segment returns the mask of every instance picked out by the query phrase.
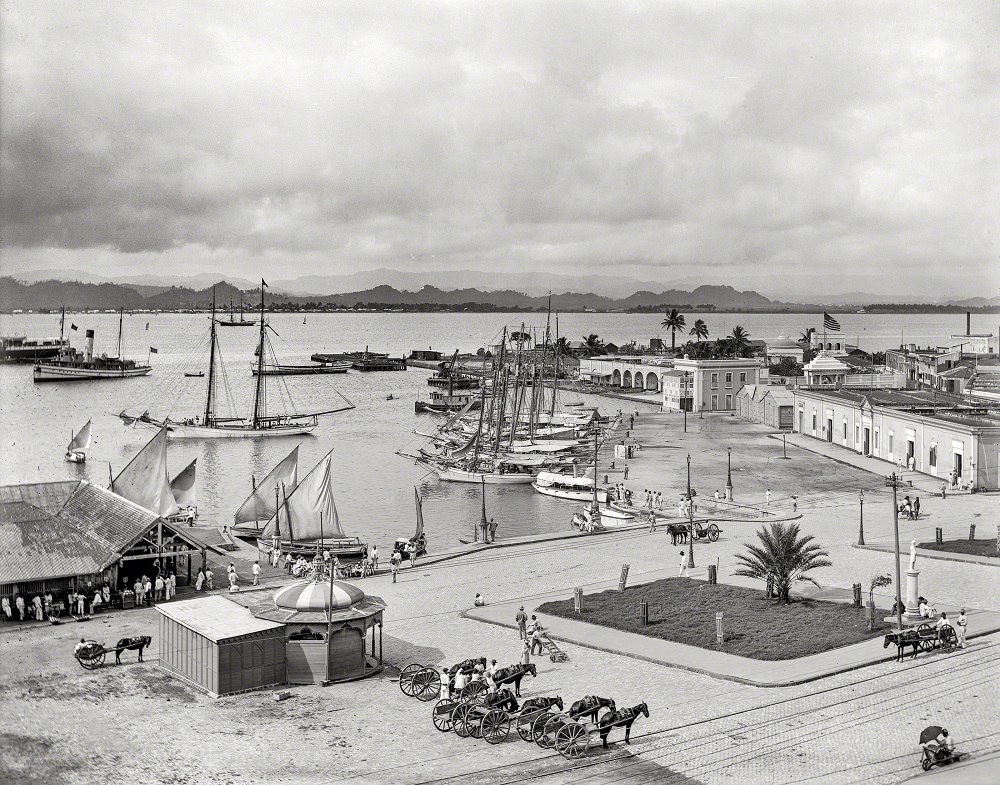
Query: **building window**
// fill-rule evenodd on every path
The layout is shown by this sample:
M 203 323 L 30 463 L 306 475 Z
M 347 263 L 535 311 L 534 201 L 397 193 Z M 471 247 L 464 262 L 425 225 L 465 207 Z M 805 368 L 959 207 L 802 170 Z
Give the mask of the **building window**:
M 843 424 L 843 434 L 842 438 L 846 441 L 848 436 L 848 426 L 846 421 L 844 421 Z
M 718 410 L 718 395 L 711 395 L 711 410 Z
M 742 386 L 746 383 L 747 379 L 747 373 L 742 371 L 739 375 L 739 380 Z
M 815 432 L 817 423 L 816 420 L 816 415 L 815 412 L 812 416 L 812 431 Z
M 874 432 L 874 448 L 877 454 L 879 447 L 879 438 L 880 432 L 876 429 Z
M 725 382 L 727 387 L 731 387 L 732 385 L 733 378 L 733 374 L 730 372 L 725 374 Z
M 892 432 L 888 436 L 888 452 L 889 456 L 893 456 L 893 447 L 894 437 Z
M 711 373 L 711 383 L 712 387 L 718 387 L 719 377 L 718 373 Z
M 929 450 L 929 455 L 928 460 L 930 468 L 936 468 L 937 462 L 937 446 L 932 446 Z
M 733 408 L 732 403 L 732 395 L 725 395 L 726 410 L 730 410 Z

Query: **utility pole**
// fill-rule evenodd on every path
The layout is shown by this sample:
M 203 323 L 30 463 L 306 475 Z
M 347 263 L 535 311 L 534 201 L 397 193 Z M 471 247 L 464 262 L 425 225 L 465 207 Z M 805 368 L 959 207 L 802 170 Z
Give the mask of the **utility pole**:
M 895 549 L 894 554 L 896 589 L 896 605 L 897 625 L 900 632 L 903 628 L 902 619 L 902 603 L 900 581 L 899 552 L 898 509 L 897 494 L 897 490 L 901 482 L 899 477 L 894 473 L 887 477 L 885 483 L 886 487 L 891 487 L 893 492 L 893 511 L 894 531 Z
M 693 569 L 695 566 L 693 550 L 693 545 L 695 540 L 693 520 L 693 501 L 691 492 L 690 477 L 690 471 L 691 457 L 689 453 L 687 456 L 687 497 L 689 525 L 689 541 L 687 565 L 688 569 Z

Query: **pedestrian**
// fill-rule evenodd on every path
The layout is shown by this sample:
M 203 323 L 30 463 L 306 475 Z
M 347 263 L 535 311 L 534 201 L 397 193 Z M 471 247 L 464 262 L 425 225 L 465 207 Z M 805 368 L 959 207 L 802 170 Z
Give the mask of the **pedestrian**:
M 919 518 L 920 510 L 920 502 L 919 497 L 915 497 L 913 504 L 913 515 L 914 519 Z
M 237 582 L 238 578 L 235 570 L 228 573 L 229 585 L 229 589 L 230 593 L 238 592 L 238 587 Z
M 649 517 L 650 525 L 649 532 L 653 534 L 656 530 L 656 515 L 653 509 L 649 509 Z
M 35 616 L 36 620 L 41 621 L 44 619 L 43 610 L 43 605 L 41 597 L 39 595 L 35 595 L 33 599 L 33 605 L 35 609 Z
M 771 492 L 769 488 L 767 488 L 765 493 L 766 505 L 768 508 L 770 504 Z
M 374 545 L 372 549 L 370 557 L 373 571 L 377 571 L 379 558 L 377 545 Z
M 954 488 L 958 485 L 958 480 L 959 476 L 957 468 L 952 470 L 950 475 L 951 479 L 951 487 Z
M 526 666 L 530 664 L 530 642 L 526 637 L 522 642 L 522 664 Z
M 797 496 L 793 494 L 791 497 L 793 504 L 793 512 L 797 512 Z
M 140 576 L 136 581 L 133 587 L 135 593 L 136 605 L 140 606 L 144 604 L 145 600 L 144 582 L 143 577 Z
M 153 589 L 153 585 L 151 579 L 147 576 L 144 577 L 144 597 L 148 605 L 152 605 L 154 600 Z
M 493 543 L 496 539 L 495 533 L 496 535 L 497 524 L 492 517 L 489 524 L 490 534 L 490 538 Z
M 214 590 L 214 576 L 213 572 L 209 566 L 207 566 L 205 572 L 206 585 L 208 590 Z
M 958 617 L 957 617 L 955 629 L 957 634 L 959 647 L 963 649 L 966 647 L 966 638 L 968 622 L 965 609 L 962 608 Z
M 98 589 L 94 594 L 91 604 L 92 611 L 95 615 L 98 611 L 103 602 L 101 594 Z
M 913 472 L 915 467 L 915 459 L 913 455 L 909 455 L 907 461 L 907 466 L 909 471 Z
M 714 492 L 714 500 L 716 504 L 717 505 L 720 500 L 720 493 L 718 489 L 717 488 Z
M 688 568 L 687 564 L 688 562 L 685 551 L 680 551 L 680 566 L 679 573 L 678 577 L 688 577 Z
M 204 568 L 200 568 L 197 575 L 196 582 L 196 591 L 201 592 L 203 589 L 206 580 L 206 576 Z
M 624 480 L 628 480 L 629 466 L 627 462 L 626 462 L 625 461 L 624 468 Z
M 523 642 L 527 637 L 526 630 L 527 616 L 524 610 L 524 606 L 520 606 L 519 610 L 515 615 L 515 620 L 517 624 L 520 638 Z
M 103 598 L 105 605 L 110 605 L 111 599 L 111 590 L 109 584 L 105 583 L 102 590 Z
M 941 489 L 941 498 L 944 499 L 946 498 L 947 484 L 946 482 L 942 482 Z
M 259 585 L 259 578 L 261 573 L 261 569 L 259 561 L 255 561 L 252 567 L 252 576 L 253 574 L 252 585 Z
M 285 566 L 287 574 L 291 574 L 293 559 L 291 552 L 286 552 L 284 556 L 285 560 Z
M 81 592 L 77 594 L 77 616 L 86 616 L 86 596 Z
M 399 552 L 395 551 L 392 555 L 390 560 L 390 564 L 392 575 L 392 582 L 396 584 L 399 566 L 401 560 Z
M 544 652 L 544 646 L 542 641 L 543 637 L 544 629 L 535 615 L 531 615 L 531 623 L 528 629 L 531 638 L 530 653 L 535 654 L 535 648 L 537 645 L 539 656 Z
M 634 429 L 634 417 L 630 415 L 629 422 L 630 420 L 630 430 L 633 429 Z
M 18 594 L 15 597 L 15 606 L 17 610 L 19 617 L 20 622 L 25 620 L 25 601 L 22 595 Z
M 156 578 L 155 585 L 155 598 L 157 602 L 162 601 L 163 597 L 165 583 L 163 577 L 158 574 Z
M 412 542 L 410 542 L 407 547 L 409 558 L 410 567 L 414 568 L 417 556 L 416 549 L 416 545 Z

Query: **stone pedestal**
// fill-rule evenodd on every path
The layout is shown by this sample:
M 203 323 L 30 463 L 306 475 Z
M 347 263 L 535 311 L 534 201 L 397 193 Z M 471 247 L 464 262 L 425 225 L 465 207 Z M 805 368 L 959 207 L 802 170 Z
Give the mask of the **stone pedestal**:
M 733 485 L 727 485 L 725 489 L 725 498 L 728 502 L 733 500 Z
M 907 620 L 917 619 L 920 617 L 919 610 L 919 599 L 918 582 L 919 570 L 909 568 L 906 572 L 906 588 L 904 604 L 905 609 L 904 616 Z

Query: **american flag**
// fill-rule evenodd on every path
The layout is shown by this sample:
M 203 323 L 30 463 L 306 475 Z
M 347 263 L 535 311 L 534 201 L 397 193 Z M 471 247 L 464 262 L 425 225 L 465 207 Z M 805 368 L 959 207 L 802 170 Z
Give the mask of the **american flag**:
M 825 330 L 832 331 L 840 331 L 841 327 L 840 323 L 833 318 L 830 314 L 824 312 L 824 326 Z

